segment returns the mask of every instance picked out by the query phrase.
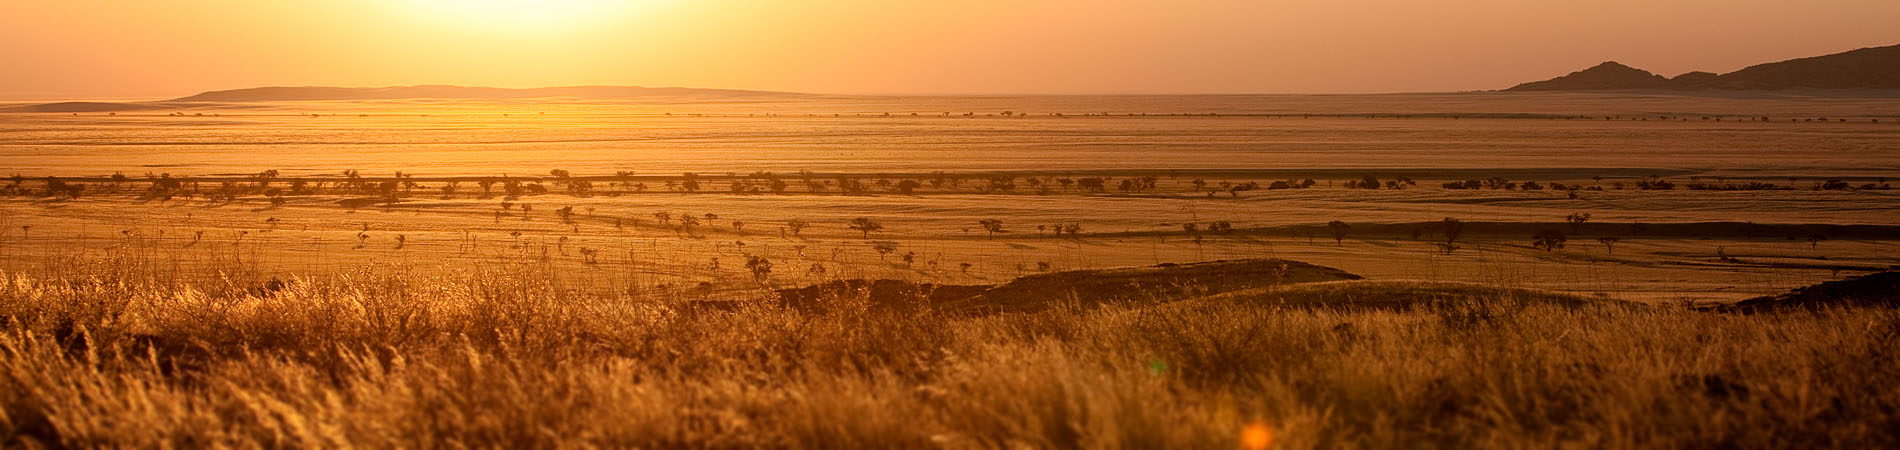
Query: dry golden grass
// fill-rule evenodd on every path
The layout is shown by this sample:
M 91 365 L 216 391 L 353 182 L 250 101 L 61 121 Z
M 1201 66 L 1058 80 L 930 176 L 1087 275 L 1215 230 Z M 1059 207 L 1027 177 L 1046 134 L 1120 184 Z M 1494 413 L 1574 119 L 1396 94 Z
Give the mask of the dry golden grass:
M 128 261 L 79 261 L 34 274 L 6 274 L 0 295 L 0 441 L 14 447 L 269 447 L 1148 448 L 1236 448 L 1248 424 L 1268 424 L 1275 448 L 1867 448 L 1900 446 L 1900 312 L 1856 308 L 1736 316 L 1673 308 L 1640 308 L 1554 295 L 1479 287 L 1351 281 L 1301 286 L 1168 302 L 1059 308 L 979 317 L 921 310 L 873 309 L 864 298 L 838 297 L 822 308 L 794 310 L 747 303 L 729 311 L 687 307 L 686 299 L 641 297 L 568 287 L 558 272 L 530 265 L 419 273 L 391 266 L 275 284 L 232 266 L 221 281 L 208 282 Z M 1423 292 L 1430 300 L 1402 307 L 1334 308 L 1328 302 Z

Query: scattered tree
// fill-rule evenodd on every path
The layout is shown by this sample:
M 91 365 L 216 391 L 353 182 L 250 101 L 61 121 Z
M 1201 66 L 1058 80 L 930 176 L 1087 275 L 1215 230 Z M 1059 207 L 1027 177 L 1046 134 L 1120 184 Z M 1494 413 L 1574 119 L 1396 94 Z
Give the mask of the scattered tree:
M 891 241 L 879 241 L 873 243 L 872 247 L 879 255 L 880 261 L 884 260 L 886 256 L 894 252 L 897 248 L 898 243 Z
M 700 188 L 698 177 L 698 174 L 691 172 L 682 173 L 683 180 L 679 184 L 682 189 L 689 192 L 697 192 Z
M 755 282 L 763 284 L 767 281 L 772 270 L 773 264 L 770 260 L 762 256 L 748 255 L 745 265 L 754 276 Z
M 677 226 L 679 232 L 687 236 L 692 236 L 693 227 L 699 224 L 700 220 L 696 217 L 689 214 L 681 214 L 677 219 L 679 223 L 678 228 Z
M 1550 252 L 1564 248 L 1567 239 L 1565 235 L 1556 230 L 1545 229 L 1538 232 L 1532 238 L 1532 247 Z
M 1006 232 L 1003 227 L 1003 221 L 996 219 L 984 219 L 979 221 L 981 225 L 988 234 L 988 239 L 993 239 L 993 234 L 1001 232 Z
M 1573 213 L 1566 216 L 1566 220 L 1569 224 L 1573 234 L 1581 234 L 1581 227 L 1590 219 L 1591 215 L 1588 213 Z
M 881 224 L 870 218 L 866 217 L 859 217 L 851 220 L 848 226 L 851 229 L 856 230 L 861 232 L 861 237 L 868 240 L 868 233 L 880 231 L 884 228 Z
M 1607 253 L 1613 254 L 1614 250 L 1614 245 L 1620 241 L 1620 238 L 1614 237 L 1601 237 L 1596 240 L 1605 246 Z
M 1343 246 L 1343 240 L 1347 235 L 1351 227 L 1342 221 L 1335 220 L 1328 223 L 1332 236 L 1336 241 L 1336 245 Z

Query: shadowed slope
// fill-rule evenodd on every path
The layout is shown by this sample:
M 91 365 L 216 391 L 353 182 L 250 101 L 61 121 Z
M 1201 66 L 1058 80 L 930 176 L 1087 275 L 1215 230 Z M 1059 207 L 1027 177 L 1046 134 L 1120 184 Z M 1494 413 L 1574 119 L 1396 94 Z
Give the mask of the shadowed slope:
M 876 307 L 901 308 L 928 305 L 941 310 L 971 313 L 1019 312 L 1042 310 L 1056 305 L 1074 303 L 1085 305 L 1118 302 L 1170 300 L 1285 284 L 1361 279 L 1361 277 L 1332 268 L 1293 261 L 1270 259 L 1253 259 L 1096 270 L 1069 271 L 1026 276 L 997 286 L 973 286 L 916 284 L 893 280 L 845 280 L 802 288 L 777 290 L 777 301 L 784 306 L 802 309 L 816 309 L 838 298 L 865 298 Z
M 1501 302 L 1507 304 L 1542 304 L 1575 307 L 1590 304 L 1635 304 L 1611 299 L 1596 299 L 1561 293 L 1529 289 L 1492 287 L 1472 284 L 1447 282 L 1351 280 L 1248 289 L 1203 297 L 1205 301 L 1252 305 L 1326 309 L 1344 311 L 1386 310 L 1397 311 L 1474 302 Z
M 1815 309 L 1833 307 L 1868 306 L 1892 308 L 1900 306 L 1900 272 L 1882 272 L 1836 281 L 1830 281 L 1796 289 L 1784 294 L 1747 299 L 1722 309 L 1752 312 L 1794 308 Z
M 1748 90 L 1813 88 L 1818 89 L 1900 89 L 1900 45 L 1867 48 L 1841 53 L 1751 66 L 1689 87 L 1703 89 Z

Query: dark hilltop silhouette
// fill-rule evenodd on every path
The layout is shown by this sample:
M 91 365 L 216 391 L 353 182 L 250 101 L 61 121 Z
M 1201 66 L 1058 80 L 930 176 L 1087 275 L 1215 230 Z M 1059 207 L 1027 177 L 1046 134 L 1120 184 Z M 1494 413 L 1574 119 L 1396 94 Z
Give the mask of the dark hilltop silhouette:
M 1587 69 L 1549 80 L 1521 84 L 1507 90 L 1514 91 L 1557 91 L 1580 90 L 1625 89 L 1664 89 L 1673 86 L 1671 79 L 1613 61 L 1608 61 Z
M 1521 84 L 1506 90 L 1515 91 L 1663 90 L 1784 90 L 1807 89 L 1900 89 L 1900 45 L 1865 48 L 1842 53 L 1756 65 L 1726 74 L 1691 72 L 1669 78 L 1612 61 L 1581 71 L 1548 80 Z

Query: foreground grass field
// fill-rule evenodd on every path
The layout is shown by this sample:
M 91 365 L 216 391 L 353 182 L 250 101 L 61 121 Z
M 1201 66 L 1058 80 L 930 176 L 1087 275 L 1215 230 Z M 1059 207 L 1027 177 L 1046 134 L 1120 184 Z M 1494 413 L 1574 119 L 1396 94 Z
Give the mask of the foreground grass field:
M 1201 297 L 1086 306 L 1052 297 L 1048 308 L 984 315 L 919 308 L 874 308 L 864 296 L 840 295 L 814 307 L 780 308 L 761 301 L 723 309 L 696 307 L 691 298 L 650 298 L 570 287 L 545 266 L 521 265 L 447 272 L 386 266 L 307 279 L 273 280 L 230 266 L 222 282 L 206 283 L 138 261 L 95 260 L 6 277 L 0 285 L 0 441 L 18 447 L 307 447 L 1104 448 L 1234 448 L 1267 436 L 1276 448 L 1866 448 L 1900 446 L 1899 314 L 1890 309 L 1838 309 L 1741 315 L 1623 304 L 1545 293 L 1454 284 L 1351 281 L 1286 285 Z

